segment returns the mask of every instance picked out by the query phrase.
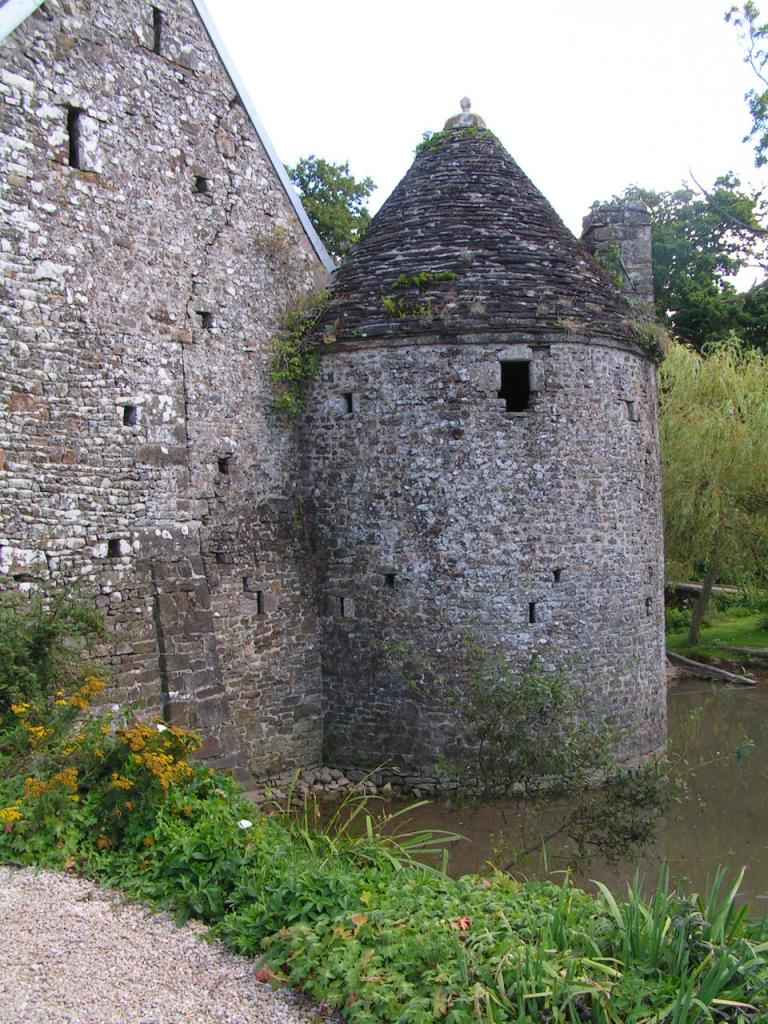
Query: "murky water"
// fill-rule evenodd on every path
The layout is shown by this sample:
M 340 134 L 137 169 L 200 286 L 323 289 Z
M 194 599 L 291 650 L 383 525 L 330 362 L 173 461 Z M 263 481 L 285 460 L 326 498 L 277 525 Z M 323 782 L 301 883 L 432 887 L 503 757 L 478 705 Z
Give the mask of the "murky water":
M 685 801 L 671 806 L 660 825 L 655 842 L 631 860 L 614 866 L 594 859 L 582 873 L 573 875 L 578 883 L 588 885 L 590 879 L 601 879 L 620 892 L 639 868 L 647 890 L 655 884 L 662 862 L 668 862 L 673 880 L 686 881 L 688 886 L 701 892 L 719 864 L 733 877 L 744 865 L 747 868 L 740 897 L 751 904 L 753 913 L 762 914 L 768 910 L 768 684 L 753 688 L 713 687 L 705 682 L 683 681 L 669 690 L 669 728 L 671 753 L 693 765 L 706 762 L 688 775 Z M 452 848 L 449 870 L 454 875 L 481 870 L 489 861 L 499 865 L 506 862 L 505 836 L 517 840 L 522 826 L 529 840 L 550 829 L 551 814 L 535 820 L 516 802 L 498 802 L 460 808 L 432 802 L 409 815 L 411 827 L 447 829 L 466 837 Z M 528 857 L 520 866 L 520 873 L 527 876 L 557 871 L 559 852 L 554 843 L 545 864 L 540 853 Z M 733 754 L 747 736 L 755 746 L 745 759 Z

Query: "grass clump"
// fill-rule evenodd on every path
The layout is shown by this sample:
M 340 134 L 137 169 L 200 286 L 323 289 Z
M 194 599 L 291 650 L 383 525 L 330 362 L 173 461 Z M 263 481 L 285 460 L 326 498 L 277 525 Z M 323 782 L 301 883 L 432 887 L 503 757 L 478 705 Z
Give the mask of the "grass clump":
M 299 985 L 357 1024 L 489 1024 L 493 1022 L 626 1024 L 726 1022 L 753 1024 L 768 1021 L 768 930 L 734 906 L 739 880 L 727 887 L 720 875 L 703 900 L 674 893 L 664 876 L 650 902 L 643 899 L 636 884 L 622 900 L 601 885 L 597 895 L 544 881 L 521 883 L 500 872 L 454 880 L 417 858 L 436 849 L 435 835 L 384 836 L 363 799 L 355 799 L 322 829 L 314 804 L 263 815 L 245 800 L 230 779 L 188 761 L 198 742 L 192 734 L 162 722 L 134 722 L 117 713 L 97 714 L 92 705 L 106 680 L 71 661 L 67 683 L 52 676 L 41 692 L 30 683 L 0 713 L 0 747 L 2 751 L 0 860 L 73 868 L 173 913 L 180 924 L 192 916 L 210 924 L 230 948 L 260 958 L 259 979 Z

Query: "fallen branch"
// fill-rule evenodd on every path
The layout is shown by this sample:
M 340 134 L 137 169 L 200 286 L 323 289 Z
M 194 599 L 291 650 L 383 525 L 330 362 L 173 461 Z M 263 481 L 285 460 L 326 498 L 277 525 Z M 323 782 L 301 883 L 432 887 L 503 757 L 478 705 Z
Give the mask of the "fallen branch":
M 742 647 L 726 646 L 725 650 L 741 655 L 761 660 L 768 660 L 768 649 L 757 649 Z
M 737 674 L 692 660 L 675 653 L 667 651 L 667 658 L 670 663 L 686 669 L 689 673 L 706 678 L 721 680 L 745 686 L 755 686 L 757 681 L 748 676 Z

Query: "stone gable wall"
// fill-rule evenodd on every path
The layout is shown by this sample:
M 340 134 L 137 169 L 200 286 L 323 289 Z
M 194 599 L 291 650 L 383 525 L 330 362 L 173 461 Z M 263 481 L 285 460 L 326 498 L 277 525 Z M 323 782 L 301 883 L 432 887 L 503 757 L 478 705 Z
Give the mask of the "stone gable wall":
M 329 764 L 376 766 L 393 762 L 421 776 L 430 776 L 440 756 L 461 757 L 462 747 L 454 719 L 439 702 L 426 700 L 408 684 L 408 669 L 391 645 L 402 645 L 413 657 L 409 671 L 419 675 L 419 659 L 450 676 L 468 631 L 491 650 L 502 649 L 523 665 L 537 652 L 545 669 L 565 670 L 582 689 L 584 714 L 612 728 L 618 757 L 629 760 L 660 748 L 665 738 L 662 535 L 655 362 L 635 351 L 591 339 L 527 346 L 510 335 L 438 343 L 368 341 L 326 348 L 307 417 L 307 474 L 313 486 L 323 632 L 323 667 L 326 689 L 325 756 Z M 532 400 L 526 411 L 509 412 L 500 398 L 500 360 L 530 360 Z
M 189 1 L 163 2 L 158 54 L 151 3 L 50 0 L 0 45 L 0 354 L 2 377 L 0 388 L 0 572 L 3 585 L 46 588 L 76 579 L 97 595 L 116 640 L 114 697 L 203 729 L 211 763 L 260 773 L 318 761 L 321 735 L 319 658 L 294 440 L 273 414 L 267 374 L 268 347 L 292 298 L 320 284 L 325 273 Z M 76 167 L 72 166 L 72 118 L 76 120 Z

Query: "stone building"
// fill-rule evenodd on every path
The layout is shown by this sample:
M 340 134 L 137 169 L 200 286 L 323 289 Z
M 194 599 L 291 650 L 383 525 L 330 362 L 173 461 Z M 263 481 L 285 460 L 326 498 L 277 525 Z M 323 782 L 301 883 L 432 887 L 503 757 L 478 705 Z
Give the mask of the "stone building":
M 331 264 L 266 141 L 202 3 L 89 0 L 47 0 L 0 43 L 0 249 L 3 265 L 0 304 L 2 378 L 0 440 L 0 569 L 15 585 L 47 587 L 79 576 L 85 593 L 95 593 L 114 636 L 115 698 L 201 729 L 212 764 L 259 772 L 321 759 L 321 685 L 315 606 L 303 526 L 294 439 L 272 415 L 267 349 L 292 299 L 324 282 Z
M 567 671 L 583 691 L 583 712 L 613 729 L 620 757 L 633 758 L 659 748 L 665 737 L 662 540 L 655 353 L 640 313 L 619 294 L 614 277 L 601 269 L 480 120 L 467 111 L 422 145 L 413 165 L 337 272 L 323 334 L 321 373 L 310 403 L 304 445 L 313 502 L 323 634 L 326 757 L 333 763 L 352 751 L 365 764 L 394 760 L 423 772 L 445 751 L 459 753 L 453 718 L 439 702 L 415 693 L 390 646 L 396 643 L 427 659 L 434 671 L 449 675 L 468 634 L 524 667 L 535 652 L 544 668 Z M 638 209 L 632 234 L 622 210 L 603 210 L 593 248 L 619 246 L 634 270 L 650 273 L 650 221 Z M 628 293 L 640 287 L 627 275 Z
M 466 112 L 431 139 L 336 276 L 320 342 L 321 366 L 302 421 L 289 427 L 277 416 L 268 375 L 269 347 L 291 302 L 326 282 L 331 263 L 293 193 L 201 0 L 10 0 L 0 8 L 0 29 L 19 23 L 0 45 L 0 255 L 0 572 L 4 585 L 45 590 L 75 578 L 105 612 L 113 643 L 114 698 L 203 731 L 205 758 L 246 777 L 326 761 L 369 766 L 389 759 L 411 770 L 430 769 L 437 755 L 457 746 L 455 726 L 437 701 L 418 701 L 386 647 L 393 639 L 447 667 L 467 630 L 524 662 L 536 650 L 547 667 L 567 667 L 584 687 L 584 712 L 615 727 L 622 756 L 643 755 L 664 738 L 661 531 L 654 357 L 631 308 L 479 119 Z M 635 289 L 645 256 L 623 214 L 606 212 L 592 234 L 592 248 L 617 244 L 631 262 Z

